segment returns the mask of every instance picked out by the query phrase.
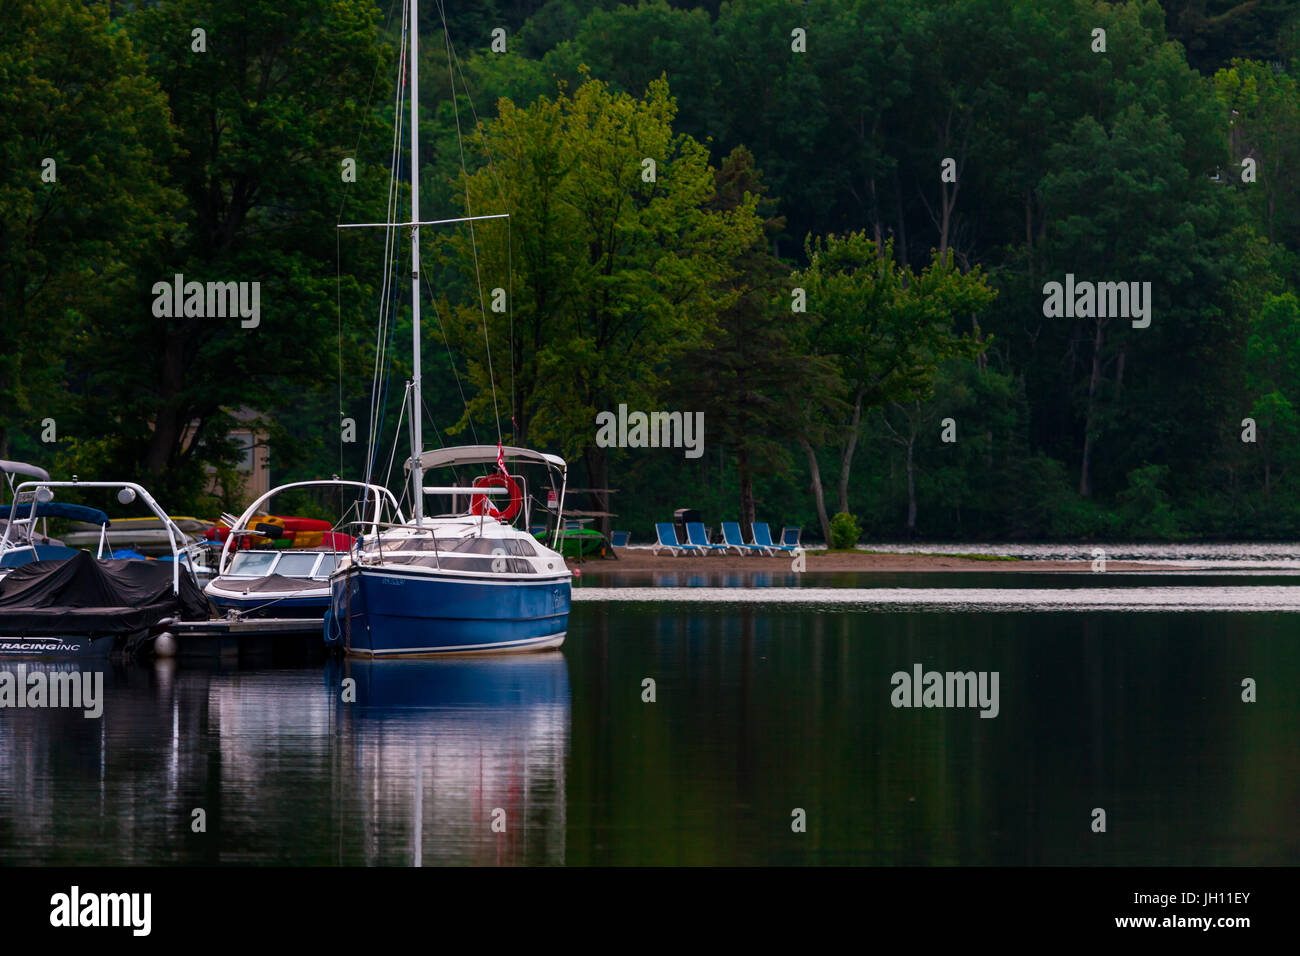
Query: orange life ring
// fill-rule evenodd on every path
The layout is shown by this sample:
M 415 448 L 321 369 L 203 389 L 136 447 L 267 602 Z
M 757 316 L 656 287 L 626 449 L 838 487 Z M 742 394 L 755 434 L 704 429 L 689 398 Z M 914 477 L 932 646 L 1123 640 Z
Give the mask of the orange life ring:
M 476 488 L 495 487 L 506 487 L 510 493 L 510 501 L 504 510 L 500 510 L 483 494 L 472 495 L 470 510 L 472 514 L 479 515 L 485 514 L 502 522 L 508 522 L 518 515 L 522 507 L 522 494 L 518 484 L 512 477 L 499 473 L 477 477 L 472 484 Z

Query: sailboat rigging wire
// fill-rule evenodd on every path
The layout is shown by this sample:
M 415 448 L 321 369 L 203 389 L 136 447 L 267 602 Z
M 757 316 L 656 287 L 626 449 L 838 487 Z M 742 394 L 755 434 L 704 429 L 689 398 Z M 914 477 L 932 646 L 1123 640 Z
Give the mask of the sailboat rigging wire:
M 513 313 L 513 240 L 511 222 L 507 219 L 507 310 L 509 326 L 509 351 L 510 397 L 509 408 L 511 420 L 511 438 L 517 443 L 520 439 L 516 417 L 515 352 Z
M 510 390 L 509 406 L 513 438 L 518 441 L 516 416 L 515 353 L 513 322 L 513 242 L 511 221 L 507 217 L 507 264 L 507 313 L 509 322 Z M 483 124 L 477 114 L 468 82 L 464 74 L 462 64 L 451 43 L 449 35 L 445 33 L 466 98 L 483 151 L 488 161 L 488 168 L 497 187 L 498 194 L 504 206 L 509 209 L 509 200 L 497 168 L 496 158 L 487 141 Z
M 344 448 L 342 423 L 344 419 L 342 359 L 342 327 L 341 304 L 341 233 L 336 229 L 336 305 L 337 327 L 338 390 L 339 446 L 339 474 L 344 472 Z M 340 219 L 342 213 L 340 208 Z
M 396 301 L 393 292 L 399 258 L 397 254 L 398 231 L 390 226 L 385 231 L 383 282 L 381 288 L 375 358 L 369 409 L 369 436 L 365 474 L 367 483 L 371 480 L 379 451 L 387 405 L 392 365 L 391 334 L 395 323 Z M 395 93 L 395 117 L 393 141 L 389 167 L 391 171 L 387 199 L 386 222 L 393 222 L 400 193 L 402 155 L 400 147 L 404 139 L 404 111 L 400 108 L 404 98 L 406 72 L 408 3 L 404 0 L 398 71 L 399 78 Z
M 432 423 L 432 413 L 427 401 L 421 394 L 421 402 L 424 410 L 429 413 L 429 416 L 438 447 L 446 447 L 446 443 L 441 433 L 438 429 L 436 425 Z
M 407 382 L 405 389 L 398 420 L 395 431 L 395 436 L 384 482 L 385 488 L 390 486 L 392 470 L 398 443 L 400 440 L 401 428 L 410 396 L 411 388 L 411 383 Z M 407 493 L 404 491 L 403 499 Z
M 461 380 L 456 369 L 455 357 L 452 352 L 440 311 L 432 294 L 432 289 L 427 276 L 423 276 L 425 283 L 429 285 L 430 299 L 448 355 L 449 363 L 455 379 L 465 413 L 475 444 L 479 443 L 469 404 L 466 399 Z
M 452 59 L 453 51 L 442 0 L 437 0 L 437 6 L 443 26 L 452 103 L 458 141 L 458 147 L 462 170 L 462 178 L 465 185 L 466 213 L 472 217 L 473 213 L 469 187 L 469 180 L 465 159 Z M 482 286 L 474 224 L 472 220 L 469 224 L 474 266 L 482 323 L 497 434 L 499 444 L 502 439 L 491 351 Z
M 336 308 L 337 330 L 337 373 L 338 395 L 339 437 L 339 467 L 340 475 L 344 470 L 344 447 L 342 423 L 344 418 L 343 362 L 343 347 L 341 301 L 341 238 L 336 230 Z M 371 114 L 370 108 L 379 73 L 381 59 L 377 57 L 362 113 L 362 118 L 353 152 L 353 160 L 360 156 L 362 142 L 364 141 L 367 121 Z M 342 193 L 336 219 L 341 222 L 347 202 L 349 191 L 345 188 Z M 390 28 L 395 2 L 389 4 L 387 17 L 385 23 L 385 32 Z

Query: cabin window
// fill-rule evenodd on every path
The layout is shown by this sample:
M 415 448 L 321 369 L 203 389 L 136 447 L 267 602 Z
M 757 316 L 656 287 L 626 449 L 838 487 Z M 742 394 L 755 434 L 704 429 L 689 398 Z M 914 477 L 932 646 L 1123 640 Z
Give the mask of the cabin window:
M 390 536 L 383 539 L 382 546 L 384 550 L 407 552 L 424 551 L 449 554 L 490 556 L 503 554 L 511 556 L 535 556 L 537 552 L 530 541 L 524 539 L 475 537 L 456 538 L 444 537 L 436 539 L 401 536 Z
M 448 539 L 444 542 L 440 542 L 445 550 L 461 554 L 491 555 L 496 542 L 490 539 L 469 537 L 460 539 Z
M 279 555 L 275 552 L 269 552 L 247 551 L 236 554 L 227 573 L 231 575 L 258 576 L 267 574 L 272 564 Z
M 499 556 L 490 557 L 451 555 L 442 555 L 441 560 L 441 569 L 448 570 L 501 573 L 517 573 L 522 574 L 535 573 L 531 563 L 523 559 Z
M 318 553 L 283 553 L 275 569 L 277 574 L 289 577 L 309 577 L 318 559 Z
M 391 549 L 405 552 L 447 550 L 440 541 L 437 545 L 432 538 L 416 538 L 403 535 L 386 535 L 381 540 L 382 549 Z
M 395 554 L 384 556 L 387 563 L 427 567 L 435 569 L 439 567 L 438 557 L 434 555 L 414 554 Z
M 531 544 L 524 539 L 504 538 L 471 537 L 460 539 L 442 539 L 439 543 L 442 550 L 459 554 L 498 555 L 502 554 L 532 556 L 536 554 Z

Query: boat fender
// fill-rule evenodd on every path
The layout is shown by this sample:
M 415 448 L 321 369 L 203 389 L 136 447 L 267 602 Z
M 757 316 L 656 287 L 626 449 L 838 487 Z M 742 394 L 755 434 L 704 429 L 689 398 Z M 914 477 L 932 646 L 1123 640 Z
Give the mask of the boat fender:
M 154 639 L 153 650 L 156 657 L 161 658 L 170 658 L 175 656 L 177 651 L 177 642 L 174 636 L 169 632 L 163 632 Z

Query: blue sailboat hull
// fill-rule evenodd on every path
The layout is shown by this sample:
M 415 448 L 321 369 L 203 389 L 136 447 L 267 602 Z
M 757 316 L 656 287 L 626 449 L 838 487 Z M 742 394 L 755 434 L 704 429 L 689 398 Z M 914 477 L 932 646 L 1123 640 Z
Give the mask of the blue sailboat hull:
M 331 610 L 325 621 L 326 642 L 341 644 L 348 655 L 385 658 L 532 650 L 559 646 L 567 631 L 571 592 L 568 578 L 533 580 L 498 576 L 495 580 L 465 576 L 407 573 L 399 570 L 353 567 L 331 578 Z

